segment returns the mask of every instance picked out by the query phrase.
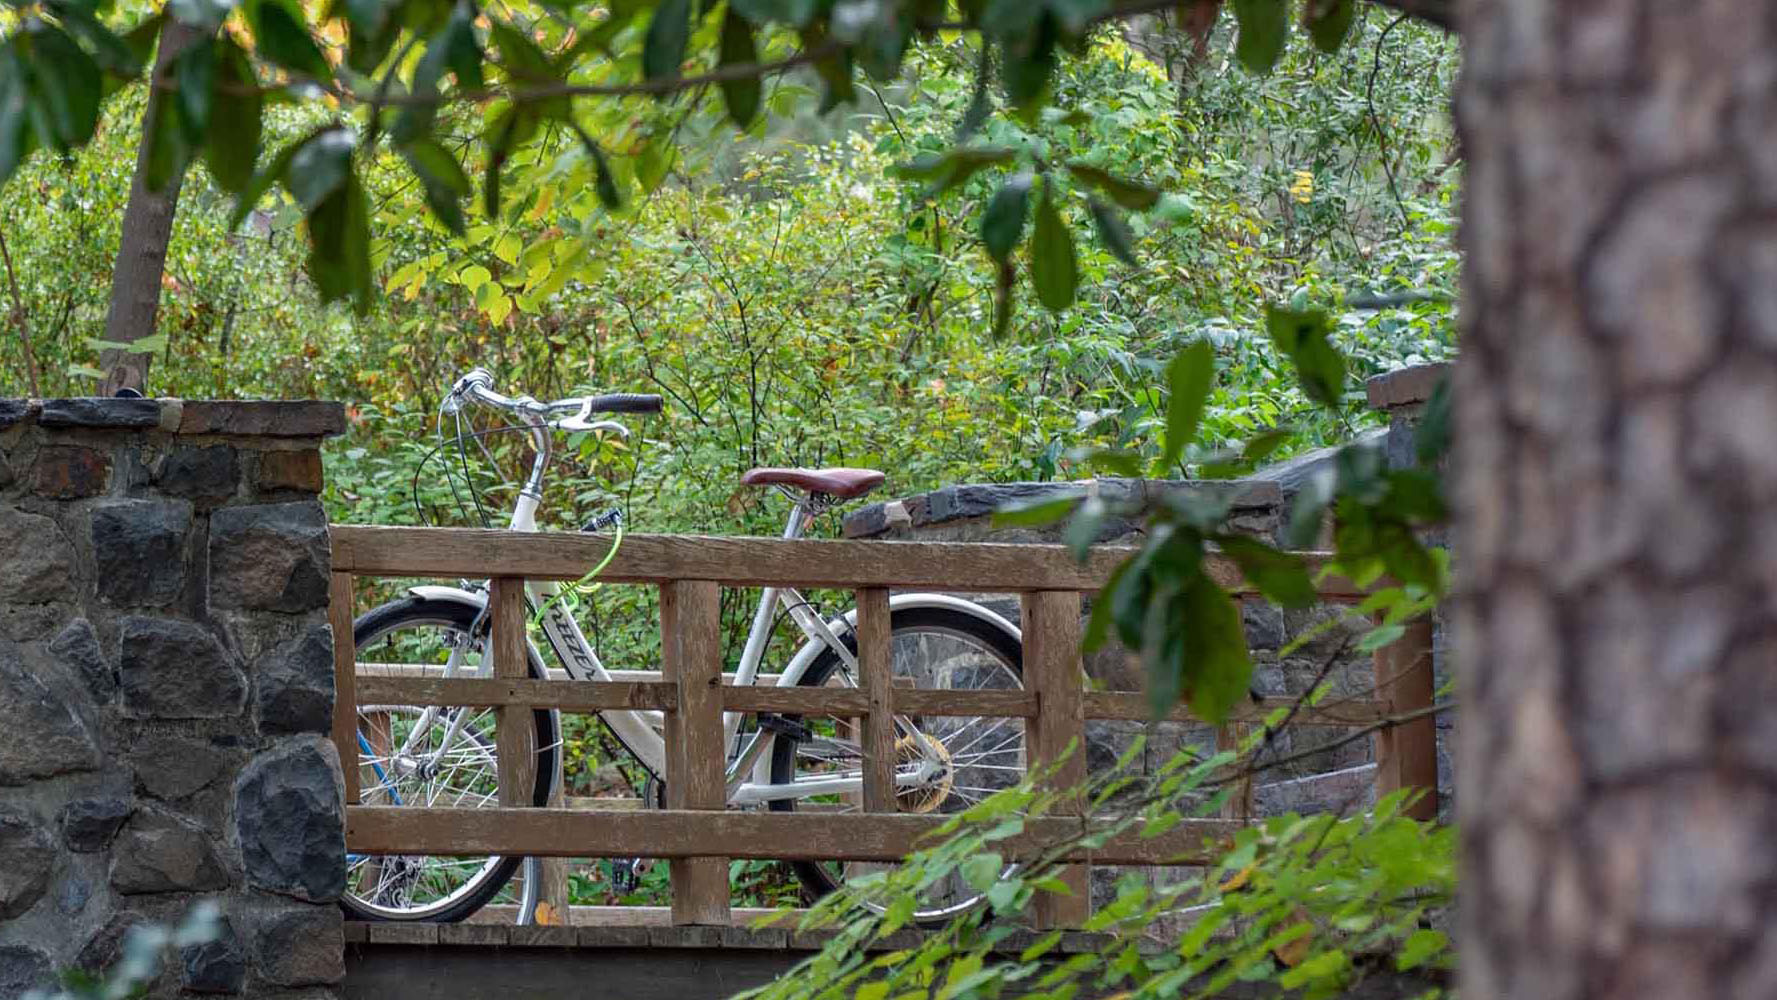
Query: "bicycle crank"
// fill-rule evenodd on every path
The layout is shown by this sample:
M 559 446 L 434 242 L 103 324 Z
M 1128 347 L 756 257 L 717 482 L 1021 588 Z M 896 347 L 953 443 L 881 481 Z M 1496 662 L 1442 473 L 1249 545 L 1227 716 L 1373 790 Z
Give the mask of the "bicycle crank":
M 921 765 L 935 760 L 940 768 L 939 774 L 925 784 L 902 788 L 897 791 L 896 798 L 899 811 L 909 813 L 930 813 L 948 798 L 953 787 L 955 770 L 948 750 L 940 740 L 928 733 L 917 732 L 902 737 L 895 743 L 895 765 L 897 772 L 908 766 Z

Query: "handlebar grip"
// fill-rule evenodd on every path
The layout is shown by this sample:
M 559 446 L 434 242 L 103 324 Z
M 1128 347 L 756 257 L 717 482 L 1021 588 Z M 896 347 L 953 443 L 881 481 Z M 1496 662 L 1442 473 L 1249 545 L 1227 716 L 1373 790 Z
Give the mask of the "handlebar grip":
M 663 399 L 660 395 L 618 393 L 588 397 L 588 412 L 627 413 L 656 414 L 663 411 Z

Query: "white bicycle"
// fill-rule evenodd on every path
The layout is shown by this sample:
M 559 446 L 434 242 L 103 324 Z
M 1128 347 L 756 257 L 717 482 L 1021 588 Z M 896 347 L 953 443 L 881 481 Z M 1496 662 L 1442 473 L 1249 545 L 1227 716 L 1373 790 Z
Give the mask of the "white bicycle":
M 358 768 L 364 805 L 495 808 L 501 800 L 494 745 L 495 709 L 360 705 Z M 841 811 L 858 808 L 862 787 L 861 748 L 849 723 L 786 716 L 725 714 L 729 808 L 791 811 L 799 806 Z M 977 603 L 942 594 L 898 594 L 890 599 L 893 668 L 898 684 L 931 689 L 1016 689 L 1022 686 L 1021 639 L 1017 626 Z M 913 813 L 956 812 L 1022 780 L 1027 764 L 1022 720 L 997 718 L 897 718 L 895 782 L 898 810 Z M 491 676 L 485 586 L 423 586 L 356 619 L 354 633 L 359 675 Z M 497 897 L 524 859 L 516 857 L 353 856 L 343 906 L 355 919 L 459 921 Z M 601 415 L 661 412 L 660 396 L 622 394 L 581 397 L 546 402 L 496 393 L 490 372 L 478 368 L 456 381 L 441 410 L 455 416 L 472 403 L 507 414 L 531 440 L 536 457 L 509 517 L 512 531 L 535 532 L 554 431 L 599 431 L 628 437 L 628 428 Z M 855 609 L 831 617 L 821 614 L 795 589 L 767 589 L 762 592 L 732 683 L 763 683 L 760 668 L 783 609 L 803 638 L 772 683 L 856 687 Z M 874 470 L 758 468 L 741 477 L 745 485 L 774 487 L 794 501 L 782 537 L 801 538 L 816 516 L 879 487 L 885 476 Z M 575 680 L 613 679 L 551 583 L 527 584 L 527 601 L 544 612 L 528 657 L 532 677 L 548 678 L 550 663 Z M 643 807 L 660 806 L 666 754 L 659 712 L 606 710 L 599 718 L 652 778 Z M 532 712 L 537 758 L 533 804 L 544 807 L 550 798 L 561 745 L 558 712 Z M 930 886 L 917 904 L 916 919 L 935 922 L 978 904 L 980 896 L 958 877 Z M 816 897 L 879 865 L 793 862 L 795 874 Z

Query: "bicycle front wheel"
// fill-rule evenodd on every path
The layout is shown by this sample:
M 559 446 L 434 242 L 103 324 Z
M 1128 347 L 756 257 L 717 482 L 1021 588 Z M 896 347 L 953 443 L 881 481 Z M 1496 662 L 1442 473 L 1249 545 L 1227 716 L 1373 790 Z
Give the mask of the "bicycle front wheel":
M 906 813 L 956 813 L 1022 781 L 1028 766 L 1022 718 L 932 717 L 902 720 L 912 731 L 903 733 L 896 745 L 898 761 L 910 763 L 928 755 L 942 762 L 941 770 L 928 781 L 897 791 L 897 810 Z M 974 615 L 950 608 L 903 608 L 891 615 L 891 658 L 895 681 L 921 689 L 1014 690 L 1022 687 L 1022 646 L 1014 636 Z M 804 743 L 780 737 L 773 748 L 771 782 L 778 785 L 825 772 L 856 772 L 861 765 L 856 734 L 845 721 L 807 720 L 815 737 Z M 954 874 L 926 888 L 916 903 L 914 919 L 922 923 L 938 923 L 980 904 L 983 897 Z M 792 868 L 812 896 L 818 897 L 863 874 L 884 869 L 883 863 L 791 862 Z M 837 655 L 829 649 L 816 659 L 802 679 L 802 685 L 850 685 Z M 807 800 L 784 799 L 770 801 L 771 810 L 818 809 L 853 812 L 861 805 L 854 796 L 825 796 Z M 851 635 L 844 640 L 855 649 Z
M 363 805 L 453 808 L 494 808 L 501 802 L 495 742 L 496 709 L 486 707 L 434 708 L 394 704 L 360 704 L 358 711 L 358 779 Z M 491 856 L 465 858 L 415 855 L 349 855 L 347 885 L 341 904 L 351 919 L 457 922 L 494 900 L 512 877 L 523 858 Z M 354 631 L 358 676 L 438 676 L 454 654 L 460 676 L 475 676 L 490 655 L 485 636 L 471 633 L 480 608 L 469 602 L 412 597 L 380 606 L 356 620 Z M 537 753 L 535 786 L 527 792 L 533 806 L 547 805 L 559 750 L 555 713 L 541 710 L 531 712 Z M 533 650 L 529 656 L 531 677 L 546 677 L 546 671 Z

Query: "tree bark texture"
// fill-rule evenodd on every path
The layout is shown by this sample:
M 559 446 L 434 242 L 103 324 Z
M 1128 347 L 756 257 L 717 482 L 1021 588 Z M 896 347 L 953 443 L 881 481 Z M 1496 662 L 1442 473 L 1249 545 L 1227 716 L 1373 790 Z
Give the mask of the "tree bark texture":
M 1777 996 L 1777 5 L 1728 0 L 1474 0 L 1464 7 L 1465 67 L 1457 108 L 1468 163 L 1462 239 L 1466 253 L 1457 437 L 1462 712 L 1458 773 L 1464 873 L 1461 937 L 1462 995 L 1478 998 L 1766 998 Z
M 182 178 L 177 176 L 162 192 L 150 191 L 145 178 L 153 140 L 149 127 L 156 102 L 173 99 L 169 90 L 155 90 L 144 113 L 136 167 L 123 219 L 104 340 L 115 342 L 134 342 L 154 335 L 165 264 Z M 109 396 L 126 387 L 146 392 L 146 378 L 153 355 L 106 348 L 101 353 L 101 369 L 106 373 L 99 394 Z M 170 16 L 164 21 L 152 74 L 154 81 L 164 79 L 173 58 L 199 36 L 199 32 Z

